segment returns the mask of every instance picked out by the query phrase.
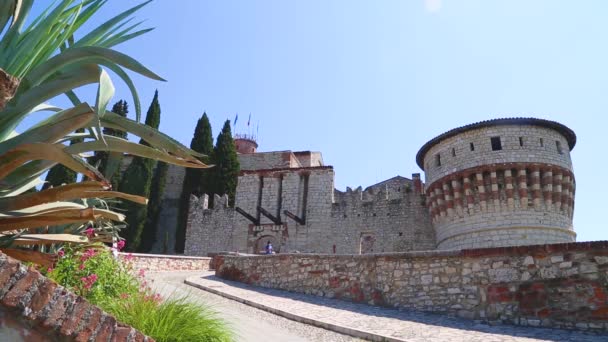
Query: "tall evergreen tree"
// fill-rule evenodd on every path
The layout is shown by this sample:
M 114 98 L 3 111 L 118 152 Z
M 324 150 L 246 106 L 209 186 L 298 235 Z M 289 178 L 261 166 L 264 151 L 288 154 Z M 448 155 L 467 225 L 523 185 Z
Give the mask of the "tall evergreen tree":
M 216 145 L 214 149 L 214 162 L 215 166 L 213 170 L 213 186 L 216 194 L 228 194 L 230 206 L 234 204 L 237 183 L 238 181 L 238 174 L 240 170 L 240 164 L 237 156 L 236 147 L 231 133 L 230 120 L 227 120 L 224 125 L 222 130 L 217 139 Z
M 105 174 L 109 153 L 105 151 L 96 151 L 93 156 L 89 158 L 89 163 L 93 165 L 99 165 L 98 170 L 103 174 Z M 111 111 L 123 117 L 127 117 L 128 111 L 128 103 L 124 100 L 120 100 L 114 104 Z M 121 138 L 123 139 L 127 139 L 127 133 L 123 131 L 117 130 L 111 128 L 105 127 L 103 130 L 104 135 L 108 135 Z M 114 172 L 110 180 L 112 185 L 115 190 L 120 183 L 121 176 L 120 172 Z
M 46 183 L 42 186 L 42 190 L 52 187 L 59 186 L 63 184 L 68 184 L 76 182 L 77 178 L 77 173 L 74 171 L 60 164 L 57 164 L 50 169 L 45 179 Z M 71 141 L 70 145 L 84 141 L 83 139 L 77 138 Z M 79 129 L 74 133 L 84 133 L 84 129 Z
M 150 194 L 150 188 L 153 175 L 153 171 L 156 161 L 151 159 L 139 157 L 135 156 L 125 172 L 119 184 L 118 189 L 122 192 L 148 197 Z M 141 241 L 141 236 L 147 217 L 147 207 L 129 201 L 125 201 L 122 206 L 126 212 L 126 221 L 128 225 L 125 236 L 127 242 L 126 249 L 129 251 L 136 251 Z M 158 100 L 158 91 L 156 91 L 153 99 L 146 116 L 145 124 L 156 129 L 159 127 L 161 110 Z M 139 143 L 144 145 L 148 145 L 142 138 Z
M 152 179 L 147 211 L 147 216 L 141 237 L 141 242 L 137 251 L 144 253 L 150 252 L 156 240 L 157 230 L 161 210 L 162 198 L 164 192 L 168 168 L 168 164 L 163 162 L 158 162 L 154 171 L 154 175 Z
M 191 168 L 187 168 L 185 174 L 181 197 L 180 198 L 177 223 L 175 249 L 177 253 L 184 253 L 187 220 L 190 195 L 193 194 L 199 196 L 205 193 L 212 195 L 211 182 L 211 174 L 209 170 L 203 170 Z M 207 114 L 204 112 L 201 118 L 198 120 L 190 146 L 191 149 L 208 156 L 202 161 L 208 164 L 214 164 L 211 160 L 214 147 L 213 142 L 212 129 Z

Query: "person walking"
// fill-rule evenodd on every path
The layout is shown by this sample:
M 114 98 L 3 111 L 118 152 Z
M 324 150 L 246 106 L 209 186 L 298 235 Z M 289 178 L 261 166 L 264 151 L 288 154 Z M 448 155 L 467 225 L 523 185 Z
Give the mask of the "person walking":
M 266 254 L 273 254 L 273 247 L 269 239 L 267 242 L 267 244 L 265 248 L 266 250 Z

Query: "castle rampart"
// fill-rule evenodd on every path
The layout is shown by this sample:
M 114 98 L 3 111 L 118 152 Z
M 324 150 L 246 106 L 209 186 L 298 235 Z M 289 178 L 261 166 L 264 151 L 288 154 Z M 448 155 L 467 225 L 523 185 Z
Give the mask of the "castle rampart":
M 443 313 L 493 323 L 608 331 L 608 290 L 606 279 L 608 241 L 494 248 L 455 251 L 437 251 L 356 255 L 300 254 L 284 254 L 276 256 L 218 256 L 216 262 L 216 274 L 223 278 L 253 285 L 377 305 Z

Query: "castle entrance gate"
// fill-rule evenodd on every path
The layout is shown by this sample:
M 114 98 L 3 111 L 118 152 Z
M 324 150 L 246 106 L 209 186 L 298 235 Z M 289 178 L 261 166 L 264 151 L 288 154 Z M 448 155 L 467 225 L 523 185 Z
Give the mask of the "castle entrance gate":
M 280 245 L 278 240 L 275 236 L 271 235 L 266 235 L 257 239 L 257 240 L 254 246 L 254 253 L 257 254 L 264 254 L 267 242 L 268 242 L 269 240 L 273 247 L 273 251 L 276 253 L 280 253 Z

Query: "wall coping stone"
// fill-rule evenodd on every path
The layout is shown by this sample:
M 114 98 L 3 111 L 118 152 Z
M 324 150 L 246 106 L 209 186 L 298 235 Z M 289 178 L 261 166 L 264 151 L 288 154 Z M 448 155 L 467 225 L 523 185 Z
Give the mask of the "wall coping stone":
M 211 258 L 209 257 L 190 256 L 178 255 L 166 255 L 158 254 L 136 253 L 131 253 L 119 252 L 119 255 L 124 256 L 130 255 L 134 257 L 153 258 L 157 258 L 178 259 L 185 259 L 206 260 L 211 260 Z
M 380 257 L 421 258 L 450 257 L 479 257 L 502 256 L 519 256 L 527 254 L 543 254 L 568 251 L 583 251 L 600 249 L 604 249 L 608 250 L 608 241 L 590 241 L 588 242 L 578 242 L 549 244 L 516 246 L 470 249 L 438 250 L 418 251 L 390 253 L 350 254 L 334 254 L 312 253 L 284 253 L 269 255 L 263 254 L 259 255 L 255 254 L 228 253 L 222 252 L 217 254 L 228 257 L 264 258 L 281 257 L 325 257 L 329 256 L 337 258 L 364 258 L 372 259 Z

